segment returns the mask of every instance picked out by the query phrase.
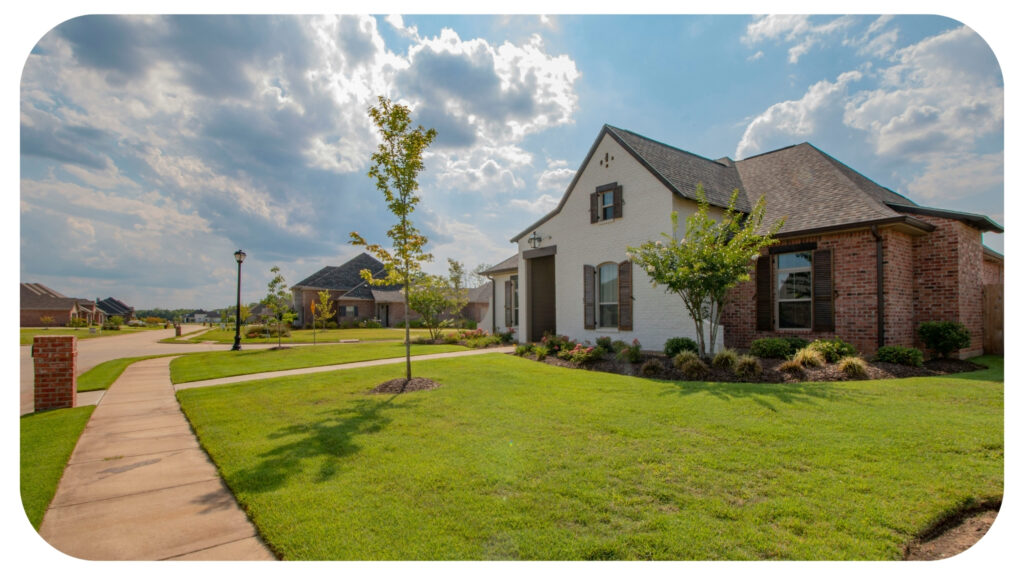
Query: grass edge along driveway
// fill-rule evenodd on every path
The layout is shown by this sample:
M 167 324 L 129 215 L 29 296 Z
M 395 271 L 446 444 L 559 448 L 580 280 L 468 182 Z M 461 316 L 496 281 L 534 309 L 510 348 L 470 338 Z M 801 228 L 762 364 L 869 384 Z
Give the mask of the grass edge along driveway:
M 402 373 L 402 366 L 384 366 L 179 391 L 177 395 L 202 444 L 269 545 L 283 558 L 324 560 L 597 559 L 714 560 L 785 559 L 834 560 L 900 560 L 903 546 L 946 514 L 980 500 L 999 500 L 1003 491 L 1003 392 L 1001 359 L 986 359 L 990 370 L 942 377 L 777 385 L 658 381 L 555 367 L 504 355 L 486 355 L 419 362 L 413 375 L 435 379 L 440 389 L 394 396 L 366 395 L 368 388 Z
M 20 418 L 20 491 L 24 509 L 33 527 L 38 530 L 44 515 L 53 497 L 64 470 L 82 432 L 96 406 L 79 407 L 28 414 Z
M 315 346 L 299 346 L 283 349 L 274 348 L 253 350 L 205 352 L 184 355 L 173 360 L 170 365 L 172 384 L 257 373 L 323 366 L 401 357 L 405 356 L 405 346 L 403 342 L 368 342 L 368 343 Z M 462 345 L 412 345 L 410 352 L 412 356 L 468 350 Z

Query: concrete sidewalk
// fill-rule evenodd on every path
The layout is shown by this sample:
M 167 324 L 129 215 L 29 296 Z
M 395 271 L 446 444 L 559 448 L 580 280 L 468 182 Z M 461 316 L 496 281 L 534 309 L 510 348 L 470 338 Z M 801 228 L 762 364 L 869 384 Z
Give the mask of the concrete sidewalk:
M 314 367 L 279 371 L 258 373 L 206 380 L 202 380 L 174 385 L 174 390 L 179 390 L 272 378 L 361 368 L 366 367 L 404 363 L 406 359 L 403 355 L 402 357 Z M 494 353 L 512 353 L 515 349 L 514 345 L 505 347 L 487 348 L 475 350 L 430 354 L 410 357 L 412 362 L 444 358 L 469 356 Z
M 170 357 L 142 361 L 129 366 L 101 400 L 80 438 L 40 528 L 40 535 L 53 547 L 73 557 L 94 560 L 274 560 L 197 441 L 174 396 L 169 374 Z

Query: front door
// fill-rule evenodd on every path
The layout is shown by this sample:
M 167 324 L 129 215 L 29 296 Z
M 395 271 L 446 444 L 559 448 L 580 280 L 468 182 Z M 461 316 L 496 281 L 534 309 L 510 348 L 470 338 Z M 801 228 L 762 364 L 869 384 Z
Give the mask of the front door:
M 377 303 L 376 306 L 376 315 L 377 319 L 381 322 L 382 326 L 386 327 L 390 327 L 389 320 L 389 307 L 387 303 Z
M 555 288 L 555 255 L 528 259 L 528 265 L 529 289 L 528 293 L 530 322 L 529 329 L 529 341 L 539 342 L 545 333 L 557 334 L 556 323 Z

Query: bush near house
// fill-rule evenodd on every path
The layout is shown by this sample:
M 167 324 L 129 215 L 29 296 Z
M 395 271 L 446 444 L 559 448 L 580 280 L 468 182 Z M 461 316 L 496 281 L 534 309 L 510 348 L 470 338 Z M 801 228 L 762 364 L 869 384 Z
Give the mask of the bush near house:
M 642 356 L 641 347 L 638 340 L 634 339 L 631 345 L 624 345 L 617 354 L 616 358 L 620 361 L 631 363 L 638 363 L 642 361 Z
M 816 349 L 808 347 L 797 351 L 794 355 L 792 361 L 797 363 L 804 367 L 820 367 L 826 363 L 826 359 L 822 353 Z
M 826 361 L 830 363 L 837 363 L 841 358 L 857 355 L 857 351 L 854 346 L 837 337 L 832 339 L 822 339 L 816 340 L 807 345 L 807 349 L 811 349 L 820 352 Z
M 715 355 L 712 361 L 712 365 L 717 368 L 729 370 L 735 366 L 738 360 L 738 356 L 736 352 L 730 349 L 724 349 Z
M 664 348 L 665 355 L 671 358 L 676 356 L 681 351 L 688 350 L 686 351 L 698 352 L 698 345 L 693 339 L 686 337 L 677 337 L 673 338 L 669 338 L 665 343 Z
M 736 377 L 743 378 L 756 378 L 761 376 L 763 369 L 758 358 L 750 355 L 743 355 L 738 358 L 733 372 Z
M 865 377 L 867 374 L 867 364 L 862 358 L 854 356 L 841 358 L 837 365 L 839 370 L 848 376 L 853 377 Z
M 875 361 L 884 362 L 917 367 L 923 365 L 923 354 L 919 349 L 895 345 L 891 346 L 884 346 L 876 350 Z
M 952 353 L 969 346 L 971 342 L 971 334 L 962 323 L 950 321 L 935 321 L 933 322 L 924 322 L 918 325 L 917 333 L 926 347 L 940 357 L 944 358 L 949 357 Z
M 601 359 L 604 355 L 604 351 L 601 347 L 591 346 L 585 346 L 578 343 L 571 349 L 564 349 L 557 354 L 559 358 L 570 362 L 576 365 L 580 365 L 593 362 Z
M 793 355 L 794 351 L 790 343 L 784 338 L 777 338 L 769 337 L 755 340 L 751 343 L 750 352 L 754 356 L 765 359 L 786 359 Z

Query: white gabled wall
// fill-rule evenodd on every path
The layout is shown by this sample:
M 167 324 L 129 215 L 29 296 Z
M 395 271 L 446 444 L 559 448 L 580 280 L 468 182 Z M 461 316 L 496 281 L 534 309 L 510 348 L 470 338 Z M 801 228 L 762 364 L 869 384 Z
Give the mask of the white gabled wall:
M 509 331 L 505 324 L 505 282 L 511 279 L 516 272 L 511 271 L 507 273 L 496 274 L 491 277 L 493 284 L 494 293 L 488 294 L 488 304 L 484 318 L 478 327 L 490 333 L 495 334 Z
M 633 330 L 602 329 L 584 330 L 583 287 L 583 266 L 627 260 L 626 246 L 639 246 L 643 241 L 659 239 L 662 232 L 671 233 L 671 211 L 679 211 L 680 227 L 697 208 L 696 202 L 680 198 L 673 193 L 610 136 L 605 134 L 588 164 L 584 168 L 560 212 L 534 229 L 544 239 L 540 246 L 558 246 L 555 258 L 556 292 L 556 323 L 558 333 L 583 342 L 605 336 L 630 342 L 636 338 L 644 349 L 660 351 L 669 337 L 695 337 L 695 328 L 679 297 L 665 292 L 662 287 L 652 287 L 645 271 L 633 265 Z M 623 218 L 590 224 L 590 195 L 598 186 L 615 182 L 623 187 Z M 528 260 L 521 257 L 519 267 L 520 289 L 520 341 L 527 342 L 529 317 L 528 276 Z M 520 254 L 533 248 L 527 243 L 532 230 L 518 241 Z M 600 164 L 606 153 L 612 159 L 607 167 Z M 718 344 L 720 349 L 723 336 L 720 329 Z

